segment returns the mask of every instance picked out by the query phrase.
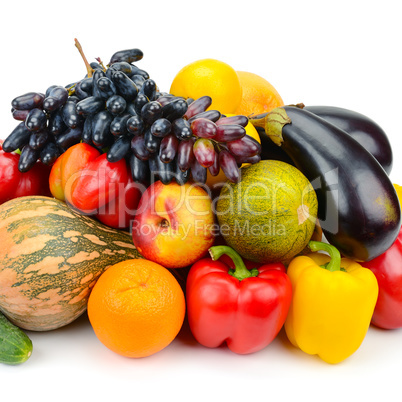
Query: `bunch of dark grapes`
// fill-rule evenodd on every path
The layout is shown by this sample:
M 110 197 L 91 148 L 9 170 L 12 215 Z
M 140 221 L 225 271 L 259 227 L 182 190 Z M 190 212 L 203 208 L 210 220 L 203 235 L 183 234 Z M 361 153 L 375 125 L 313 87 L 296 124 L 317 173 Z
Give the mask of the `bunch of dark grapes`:
M 230 181 L 237 182 L 240 177 L 239 167 L 244 163 L 255 163 L 259 161 L 261 148 L 259 143 L 246 134 L 247 117 L 241 115 L 226 117 L 216 110 L 209 110 L 212 100 L 208 95 L 195 100 L 183 98 L 160 92 L 155 82 L 147 72 L 137 67 L 134 63 L 142 59 L 143 54 L 138 48 L 115 52 L 106 68 L 99 59 L 94 63 L 88 63 L 77 40 L 76 45 L 82 55 L 87 67 L 88 74 L 80 81 L 64 86 L 54 85 L 48 88 L 45 93 L 29 92 L 12 100 L 12 113 L 14 118 L 21 121 L 3 143 L 3 149 L 6 153 L 21 149 L 19 170 L 26 173 L 38 159 L 51 166 L 59 156 L 73 145 L 82 142 L 89 144 L 106 153 L 108 161 L 115 162 L 125 158 L 129 164 L 133 180 L 146 184 L 158 178 L 166 185 L 173 180 L 183 185 L 189 179 L 201 184 L 206 183 L 207 169 L 214 177 L 221 169 Z

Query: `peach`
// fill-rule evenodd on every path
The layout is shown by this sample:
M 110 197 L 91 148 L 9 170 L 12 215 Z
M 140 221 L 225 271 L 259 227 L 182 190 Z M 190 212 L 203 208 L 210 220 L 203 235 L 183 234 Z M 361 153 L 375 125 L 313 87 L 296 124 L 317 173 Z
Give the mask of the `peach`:
M 191 183 L 180 185 L 174 182 L 165 185 L 158 181 L 149 186 L 142 196 L 139 203 L 136 216 L 132 224 L 132 235 L 134 244 L 138 250 L 145 258 L 158 263 L 167 268 L 182 268 L 192 264 L 205 255 L 214 242 L 216 226 L 212 209 L 212 202 L 210 196 L 203 188 Z

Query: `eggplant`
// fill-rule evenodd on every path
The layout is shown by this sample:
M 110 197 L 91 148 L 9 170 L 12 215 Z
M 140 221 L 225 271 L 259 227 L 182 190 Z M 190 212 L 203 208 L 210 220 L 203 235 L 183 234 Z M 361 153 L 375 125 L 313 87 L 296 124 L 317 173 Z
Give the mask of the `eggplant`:
M 332 106 L 306 106 L 303 104 L 297 104 L 296 106 L 307 110 L 324 119 L 345 131 L 356 140 L 373 155 L 389 175 L 392 169 L 393 159 L 393 154 L 389 140 L 385 132 L 378 124 L 368 117 L 360 113 L 344 108 Z M 261 159 L 269 159 L 278 160 L 293 164 L 289 157 L 281 148 L 275 147 L 271 139 L 267 136 L 263 127 L 256 127 L 262 144 Z M 264 113 L 259 115 L 253 116 L 254 120 L 261 119 L 269 113 Z
M 260 155 L 262 160 L 276 160 L 285 162 L 294 165 L 293 161 L 291 159 L 285 151 L 280 147 L 276 146 L 274 142 L 271 139 L 266 133 L 264 128 L 256 126 L 256 129 L 259 135 L 261 144 L 261 151 Z M 255 116 L 253 119 L 261 118 L 267 116 L 267 112 L 266 114 Z
M 393 157 L 391 146 L 388 138 L 384 130 L 374 121 L 368 117 L 360 113 L 348 109 L 332 106 L 304 106 L 304 109 L 309 111 L 333 124 L 345 131 L 355 139 L 374 156 L 388 174 L 389 175 L 392 169 Z
M 375 158 L 356 140 L 342 129 L 305 109 L 292 106 L 283 106 L 275 109 L 264 117 L 250 120 L 254 126 L 263 127 L 268 137 L 290 157 L 295 165 L 311 182 L 317 195 L 318 203 L 318 218 L 323 232 L 328 242 L 338 248 L 342 255 L 358 261 L 368 261 L 385 252 L 394 242 L 401 228 L 401 209 L 395 189 L 386 172 Z

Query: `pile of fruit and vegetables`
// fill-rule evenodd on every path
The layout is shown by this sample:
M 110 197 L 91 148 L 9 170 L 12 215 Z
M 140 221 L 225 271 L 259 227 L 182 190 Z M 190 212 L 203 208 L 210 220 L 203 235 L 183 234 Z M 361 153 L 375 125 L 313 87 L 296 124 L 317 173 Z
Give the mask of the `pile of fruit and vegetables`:
M 132 358 L 146 357 L 163 349 L 174 340 L 186 319 L 196 342 L 211 349 L 225 344 L 236 354 L 256 353 L 269 345 L 283 328 L 291 345 L 332 364 L 345 360 L 359 349 L 371 324 L 389 330 L 402 327 L 402 274 L 401 187 L 390 180 L 393 150 L 385 132 L 378 124 L 364 114 L 336 106 L 311 106 L 298 103 L 285 105 L 276 89 L 263 78 L 247 72 L 238 72 L 223 62 L 207 58 L 190 64 L 177 73 L 169 90 L 164 92 L 140 65 L 144 53 L 136 48 L 115 52 L 106 65 L 99 57 L 89 63 L 79 42 L 74 41 L 86 68 L 80 81 L 51 85 L 42 92 L 27 92 L 11 99 L 12 115 L 18 124 L 0 143 L 0 362 L 8 364 L 24 363 L 35 351 L 27 331 L 50 331 L 67 325 L 87 311 L 89 322 L 100 341 L 115 353 Z

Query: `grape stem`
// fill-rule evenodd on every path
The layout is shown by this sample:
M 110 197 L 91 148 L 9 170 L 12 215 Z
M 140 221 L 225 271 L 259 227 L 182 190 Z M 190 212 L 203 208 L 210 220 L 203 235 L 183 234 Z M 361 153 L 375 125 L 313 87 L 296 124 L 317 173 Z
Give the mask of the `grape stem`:
M 100 57 L 99 57 L 95 58 L 95 59 L 103 69 L 103 71 L 106 71 L 106 67 L 104 66 L 103 62 Z
M 79 41 L 75 38 L 75 45 L 77 48 L 82 57 L 86 67 L 87 71 L 88 77 L 92 77 L 93 71 L 94 71 L 87 60 L 82 48 L 82 47 Z
M 71 85 L 70 87 L 66 88 L 68 92 L 68 94 L 69 96 L 74 95 L 75 91 L 75 88 L 76 84 Z

